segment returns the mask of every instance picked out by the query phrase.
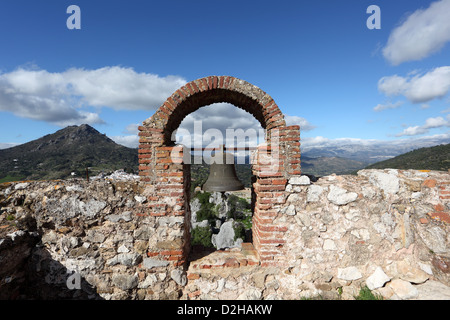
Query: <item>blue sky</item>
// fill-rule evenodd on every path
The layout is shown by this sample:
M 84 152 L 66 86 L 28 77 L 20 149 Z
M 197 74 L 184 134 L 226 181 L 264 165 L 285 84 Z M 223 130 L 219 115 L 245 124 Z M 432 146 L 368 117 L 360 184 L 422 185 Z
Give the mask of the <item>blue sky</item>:
M 411 140 L 435 136 L 450 140 L 450 1 L 398 0 L 236 1 L 218 1 L 210 0 L 180 1 L 48 0 L 36 1 L 0 1 L 0 147 L 23 143 L 53 132 L 68 125 L 87 123 L 118 142 L 131 146 L 137 145 L 136 126 L 155 112 L 168 96 L 185 83 L 209 75 L 230 75 L 247 81 L 259 87 L 274 98 L 289 124 L 300 124 L 302 141 L 310 144 L 349 138 L 356 140 Z M 221 129 L 240 123 L 244 129 L 257 125 L 254 119 L 237 109 L 222 105 L 216 108 L 203 108 L 188 117 L 187 122 L 200 118 Z M 70 5 L 77 5 L 81 10 L 81 29 L 68 30 L 66 22 L 71 15 L 65 12 Z M 366 22 L 371 15 L 365 12 L 370 5 L 377 5 L 381 10 L 381 29 L 367 29 Z M 189 122 L 181 125 L 189 128 Z

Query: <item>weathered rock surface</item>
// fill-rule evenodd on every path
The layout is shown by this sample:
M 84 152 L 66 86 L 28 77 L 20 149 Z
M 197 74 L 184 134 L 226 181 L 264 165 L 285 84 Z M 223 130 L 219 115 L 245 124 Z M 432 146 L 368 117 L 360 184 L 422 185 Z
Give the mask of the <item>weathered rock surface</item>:
M 235 232 L 233 228 L 234 219 L 231 219 L 221 225 L 219 233 L 212 236 L 212 244 L 218 249 L 231 248 L 238 247 L 242 244 L 243 240 L 239 238 L 235 240 Z
M 261 267 L 254 249 L 243 243 L 241 247 L 218 251 L 215 259 L 202 266 L 183 265 L 175 266 L 163 257 L 170 254 L 177 255 L 186 243 L 188 221 L 177 215 L 161 216 L 149 215 L 149 204 L 145 186 L 137 180 L 102 179 L 63 181 L 43 181 L 0 184 L 0 298 L 94 299 L 296 299 L 319 296 L 332 299 L 353 299 L 364 284 L 386 299 L 450 299 L 450 227 L 447 217 L 450 213 L 450 174 L 445 172 L 405 170 L 362 170 L 355 176 L 328 176 L 309 183 L 300 177 L 287 181 L 277 198 L 272 210 L 266 218 L 274 222 L 254 232 L 274 231 L 274 248 L 281 249 L 276 257 L 271 250 L 263 253 L 281 263 L 270 267 Z M 226 246 L 232 237 L 230 225 L 225 222 L 221 225 L 229 236 L 223 238 Z

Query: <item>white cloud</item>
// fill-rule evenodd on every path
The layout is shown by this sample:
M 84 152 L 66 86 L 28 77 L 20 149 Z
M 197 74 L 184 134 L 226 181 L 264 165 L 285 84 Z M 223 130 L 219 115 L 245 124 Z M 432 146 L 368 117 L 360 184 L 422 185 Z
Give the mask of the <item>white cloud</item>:
M 138 148 L 139 146 L 139 139 L 138 135 L 127 135 L 123 136 L 114 136 L 110 137 L 112 140 L 118 144 L 131 148 Z
M 133 124 L 129 124 L 125 129 L 124 133 L 131 134 L 135 134 L 136 136 L 139 132 L 138 127 L 142 124 L 136 123 L 131 123 Z
M 448 116 L 446 118 L 440 117 L 430 118 L 426 119 L 425 124 L 421 126 L 412 126 L 405 129 L 400 133 L 396 135 L 397 137 L 404 136 L 413 136 L 428 133 L 430 129 L 445 127 L 450 127 L 450 115 L 446 115 Z
M 412 126 L 414 127 L 409 127 L 405 129 L 400 133 L 396 135 L 397 137 L 404 136 L 411 136 L 423 134 L 429 131 L 425 128 L 420 126 Z
M 399 101 L 395 103 L 379 104 L 376 106 L 375 106 L 373 110 L 377 112 L 388 109 L 395 109 L 400 107 L 405 102 L 401 101 Z
M 84 102 L 92 106 L 107 106 L 119 110 L 155 110 L 175 91 L 186 83 L 184 79 L 174 76 L 160 77 L 157 75 L 145 73 L 136 73 L 133 69 L 115 66 L 113 67 L 106 67 L 95 70 L 71 69 L 63 73 L 64 78 L 72 87 L 74 93 L 82 96 Z
M 434 2 L 427 9 L 420 9 L 414 12 L 399 26 L 392 31 L 389 37 L 387 44 L 383 50 L 383 54 L 386 59 L 394 65 L 397 65 L 407 61 L 420 60 L 440 50 L 446 43 L 450 41 L 450 21 L 449 17 L 450 7 L 450 0 L 443 0 Z
M 338 156 L 357 159 L 364 153 L 370 154 L 379 153 L 385 155 L 391 153 L 392 156 L 407 152 L 414 149 L 433 146 L 441 144 L 449 143 L 450 139 L 450 132 L 440 134 L 416 137 L 406 137 L 402 139 L 388 140 L 344 138 L 331 139 L 319 136 L 317 137 L 307 137 L 302 139 L 301 146 L 303 153 L 317 156 L 325 153 L 328 156 L 332 156 L 333 152 L 340 151 L 334 154 Z M 411 132 L 415 129 L 410 129 Z
M 19 145 L 18 143 L 4 143 L 0 142 L 0 149 L 5 149 L 13 147 Z
M 182 142 L 182 136 L 190 136 L 191 144 L 193 146 L 195 141 L 198 146 L 200 140 L 204 146 L 216 144 L 223 144 L 230 146 L 242 145 L 244 138 L 247 146 L 255 146 L 264 141 L 264 131 L 258 120 L 251 114 L 231 104 L 225 103 L 216 103 L 209 106 L 203 107 L 188 115 L 182 122 L 177 133 L 177 141 Z M 286 125 L 300 125 L 301 130 L 308 131 L 316 128 L 304 118 L 296 116 L 289 116 L 285 115 Z M 188 144 L 187 140 L 182 143 Z M 229 134 L 226 133 L 228 128 Z
M 302 148 L 307 149 L 318 147 L 331 147 L 347 145 L 369 145 L 381 142 L 379 140 L 371 139 L 350 138 L 346 137 L 342 138 L 331 139 L 320 136 L 314 137 L 308 137 L 302 138 L 301 144 Z
M 422 103 L 430 101 L 437 98 L 442 98 L 450 92 L 450 66 L 443 66 L 434 69 L 424 74 L 416 74 L 403 77 L 396 75 L 384 77 L 379 80 L 378 85 L 378 90 L 388 96 L 392 96 L 403 95 L 410 101 L 413 103 Z
M 287 127 L 288 126 L 295 125 L 299 125 L 301 131 L 310 131 L 316 128 L 316 127 L 309 123 L 305 118 L 297 116 L 293 116 L 285 115 L 285 119 Z
M 0 74 L 0 111 L 8 111 L 18 116 L 52 123 L 63 126 L 86 123 L 91 124 L 105 123 L 97 112 L 90 112 L 85 109 L 89 107 L 97 107 L 97 111 L 102 107 L 108 107 L 118 110 L 155 110 L 177 89 L 186 83 L 184 79 L 174 76 L 160 77 L 156 75 L 144 73 L 136 73 L 133 69 L 114 66 L 93 70 L 79 69 L 73 68 L 60 73 L 51 73 L 45 70 L 27 69 L 20 68 L 12 72 Z
M 131 148 L 138 148 L 139 146 L 139 139 L 138 132 L 139 132 L 138 128 L 141 124 L 137 123 L 133 123 L 128 125 L 127 125 L 124 131 L 122 132 L 126 135 L 116 136 L 111 136 L 110 138 L 117 143 L 124 146 Z
M 194 146 L 215 146 L 222 144 L 229 146 L 241 144 L 245 138 L 247 145 L 257 146 L 258 140 L 264 139 L 263 130 L 258 120 L 251 114 L 231 104 L 225 103 L 216 103 L 211 105 L 203 107 L 185 117 L 181 123 L 176 133 L 177 143 Z M 227 135 L 227 129 L 230 131 Z

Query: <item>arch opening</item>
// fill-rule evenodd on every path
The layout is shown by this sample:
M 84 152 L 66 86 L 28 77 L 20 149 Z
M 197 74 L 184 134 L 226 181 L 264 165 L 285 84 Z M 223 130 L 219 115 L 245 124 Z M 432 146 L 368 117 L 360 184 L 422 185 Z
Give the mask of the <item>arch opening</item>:
M 251 150 L 241 150 L 255 147 L 261 142 L 265 142 L 265 132 L 262 128 L 259 121 L 251 114 L 242 109 L 227 103 L 215 103 L 211 105 L 202 107 L 185 117 L 176 131 L 180 133 L 175 136 L 175 144 L 198 148 L 206 148 L 206 151 L 191 151 L 190 158 L 190 167 L 191 183 L 190 192 L 191 226 L 190 230 L 191 242 L 191 260 L 218 250 L 252 243 L 252 183 L 254 179 L 251 161 Z M 239 148 L 238 152 L 226 150 L 235 156 L 233 162 L 238 178 L 244 184 L 245 189 L 237 191 L 218 192 L 204 191 L 202 187 L 210 173 L 211 155 L 214 151 L 208 150 L 223 144 L 227 148 Z M 233 228 L 234 234 L 230 233 Z
M 173 236 L 171 231 L 167 230 L 168 238 L 162 238 L 161 242 L 165 245 L 170 242 L 170 250 L 166 250 L 157 244 L 155 251 L 150 254 L 155 257 L 170 261 L 175 265 L 186 265 L 191 247 L 191 236 L 190 232 L 191 222 L 190 192 L 191 188 L 190 151 L 175 145 L 174 132 L 186 117 L 203 107 L 215 103 L 229 103 L 248 112 L 261 124 L 261 128 L 265 130 L 264 144 L 257 147 L 251 166 L 253 178 L 251 183 L 252 239 L 256 254 L 260 260 L 261 265 L 278 265 L 283 259 L 284 233 L 288 230 L 276 226 L 275 219 L 286 201 L 285 194 L 285 187 L 290 176 L 300 174 L 300 128 L 296 126 L 287 127 L 283 115 L 272 98 L 262 90 L 245 81 L 227 76 L 212 76 L 189 82 L 170 96 L 151 118 L 144 121 L 140 127 L 139 166 L 141 180 L 147 183 L 146 191 L 149 199 L 149 215 L 158 219 L 162 217 L 175 217 L 182 220 L 182 230 Z

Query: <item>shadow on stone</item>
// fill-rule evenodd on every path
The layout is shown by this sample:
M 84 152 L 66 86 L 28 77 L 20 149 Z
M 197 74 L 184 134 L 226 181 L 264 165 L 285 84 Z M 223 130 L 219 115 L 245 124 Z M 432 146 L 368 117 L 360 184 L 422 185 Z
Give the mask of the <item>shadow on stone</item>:
M 63 264 L 53 259 L 45 247 L 40 244 L 41 236 L 36 232 L 31 232 L 19 230 L 0 240 L 0 300 L 98 300 L 102 299 L 97 293 L 95 289 L 78 273 L 67 269 Z

